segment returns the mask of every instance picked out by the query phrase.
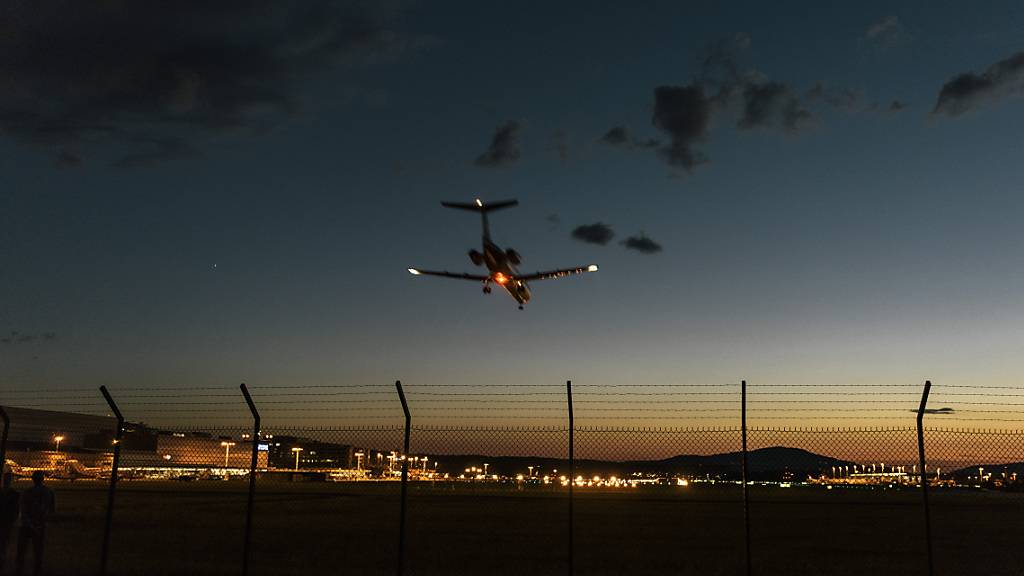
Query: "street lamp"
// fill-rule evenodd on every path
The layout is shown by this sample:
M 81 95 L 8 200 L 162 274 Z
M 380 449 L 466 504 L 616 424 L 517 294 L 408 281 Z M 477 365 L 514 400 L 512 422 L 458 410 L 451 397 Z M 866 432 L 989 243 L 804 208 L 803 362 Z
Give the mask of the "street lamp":
M 300 452 L 304 449 L 300 447 L 293 447 L 291 450 L 294 452 L 295 456 L 295 463 L 294 470 L 298 472 L 299 464 L 299 460 Z
M 231 446 L 233 446 L 236 444 L 234 442 L 222 441 L 221 446 L 225 448 L 225 458 L 224 467 L 227 468 L 229 464 L 229 455 Z
M 357 458 L 357 469 L 360 470 L 362 469 L 361 463 L 363 455 L 365 454 L 361 451 L 354 453 Z
M 59 447 L 60 443 L 66 438 L 62 435 L 55 435 L 53 439 L 55 442 L 56 446 L 55 450 L 59 453 Z

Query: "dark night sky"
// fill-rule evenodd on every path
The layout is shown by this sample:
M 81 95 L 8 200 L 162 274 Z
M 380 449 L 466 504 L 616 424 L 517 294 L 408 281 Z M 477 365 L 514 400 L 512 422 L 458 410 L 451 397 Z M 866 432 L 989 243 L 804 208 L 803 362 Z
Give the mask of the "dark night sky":
M 744 379 L 782 384 L 916 383 L 928 377 L 945 382 L 1012 385 L 1020 379 L 1024 323 L 1020 171 L 1024 81 L 1024 8 L 1018 3 L 656 3 L 644 7 L 589 3 L 382 4 L 313 0 L 297 9 L 266 0 L 167 3 L 162 12 L 125 3 L 11 2 L 0 8 L 0 255 L 6 280 L 0 288 L 1 388 L 118 386 L 295 385 L 405 381 L 425 383 L 722 383 Z M 475 284 L 408 276 L 407 266 L 471 271 L 466 251 L 480 242 L 476 218 L 440 208 L 438 200 L 519 198 L 521 207 L 493 216 L 494 239 L 521 252 L 524 271 L 598 262 L 599 274 L 533 284 L 534 299 L 523 313 L 499 292 L 484 298 Z M 604 246 L 572 237 L 574 228 L 598 223 L 609 225 L 615 236 Z M 634 248 L 644 236 L 662 248 L 652 254 Z

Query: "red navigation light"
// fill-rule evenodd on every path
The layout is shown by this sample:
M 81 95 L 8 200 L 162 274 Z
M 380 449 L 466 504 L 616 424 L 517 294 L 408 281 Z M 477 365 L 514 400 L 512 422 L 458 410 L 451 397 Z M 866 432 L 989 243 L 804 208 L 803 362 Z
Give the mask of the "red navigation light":
M 494 275 L 494 281 L 501 285 L 505 285 L 510 279 L 502 273 L 499 272 Z

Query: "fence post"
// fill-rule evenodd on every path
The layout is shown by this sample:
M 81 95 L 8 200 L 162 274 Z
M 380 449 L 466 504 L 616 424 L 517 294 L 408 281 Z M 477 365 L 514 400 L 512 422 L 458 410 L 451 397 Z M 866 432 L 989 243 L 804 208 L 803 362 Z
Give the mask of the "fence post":
M 99 572 L 100 576 L 105 576 L 107 568 L 110 537 L 116 490 L 119 473 L 119 461 L 124 428 L 124 417 L 105 386 L 100 386 L 100 391 L 117 419 L 117 426 L 113 443 L 114 447 L 110 481 L 108 491 L 108 496 Z
M 240 389 L 253 416 L 254 424 L 252 438 L 252 445 L 249 484 L 243 551 L 242 575 L 247 576 L 250 556 L 250 543 L 255 490 L 256 486 L 256 473 L 258 461 L 258 448 L 261 429 L 261 421 L 259 413 L 245 384 L 241 383 Z
M 3 421 L 3 425 L 2 438 L 0 438 L 0 478 L 1 480 L 6 468 L 6 453 L 10 422 L 9 416 L 4 408 L 0 405 L 0 417 Z
M 574 450 L 574 417 L 571 380 L 567 380 L 566 384 L 568 408 L 569 434 L 569 504 L 568 531 L 568 572 L 569 576 L 574 574 L 574 494 L 575 473 Z
M 928 495 L 928 485 L 924 444 L 923 421 L 931 385 L 931 381 L 926 381 L 924 387 L 920 405 L 917 416 L 918 445 L 920 474 L 920 482 L 922 493 L 925 523 L 925 537 L 927 549 L 927 574 L 931 576 L 933 572 L 933 551 L 931 531 L 930 510 Z
M 405 423 L 401 485 L 401 494 L 398 555 L 397 572 L 398 576 L 403 575 L 406 552 L 406 520 L 407 498 L 408 468 L 408 460 L 411 426 L 411 416 L 400 380 L 396 381 L 395 385 L 400 399 L 405 417 Z
M 744 525 L 745 549 L 745 572 L 747 576 L 750 576 L 752 567 L 751 552 L 749 510 L 748 479 L 748 458 L 746 414 L 747 404 L 747 384 L 746 380 L 741 380 L 741 426 L 742 448 L 742 459 L 741 464 Z

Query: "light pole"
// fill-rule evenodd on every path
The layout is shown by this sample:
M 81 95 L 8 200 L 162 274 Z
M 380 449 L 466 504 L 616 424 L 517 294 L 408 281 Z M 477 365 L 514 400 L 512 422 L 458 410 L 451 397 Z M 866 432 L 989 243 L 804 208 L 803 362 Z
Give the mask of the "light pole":
M 59 452 L 59 446 L 61 442 L 65 439 L 63 435 L 55 435 L 53 439 L 55 442 L 56 447 L 55 448 L 56 451 Z
M 295 460 L 294 471 L 298 471 L 299 466 L 299 462 L 300 452 L 304 449 L 300 447 L 294 447 L 291 449 L 295 455 Z
M 233 446 L 236 444 L 234 442 L 222 441 L 221 446 L 225 448 L 225 459 L 224 466 L 226 469 L 229 465 L 229 455 L 231 446 Z
M 484 476 L 485 481 L 486 480 L 487 474 L 487 470 L 489 466 L 489 463 L 484 462 L 486 463 L 483 464 L 484 468 L 483 472 Z
M 354 453 L 357 458 L 357 469 L 360 470 L 362 469 L 361 463 L 364 453 L 361 451 Z

